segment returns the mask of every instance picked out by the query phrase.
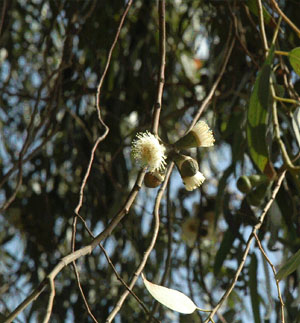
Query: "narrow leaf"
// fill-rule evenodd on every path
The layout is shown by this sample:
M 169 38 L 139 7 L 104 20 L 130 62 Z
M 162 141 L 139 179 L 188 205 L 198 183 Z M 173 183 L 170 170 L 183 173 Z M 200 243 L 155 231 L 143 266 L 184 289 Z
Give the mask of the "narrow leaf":
M 214 274 L 217 276 L 231 248 L 235 239 L 235 235 L 232 232 L 232 228 L 229 228 L 225 233 L 222 241 L 218 251 L 217 252 L 215 259 L 214 268 Z
M 247 5 L 250 10 L 255 16 L 259 17 L 259 12 L 257 2 L 256 0 L 247 0 Z M 264 22 L 267 26 L 272 20 L 272 16 L 269 13 L 265 8 L 266 7 L 262 6 Z
M 299 75 L 300 75 L 300 47 L 296 47 L 298 48 L 295 48 L 289 52 L 289 59 L 290 63 L 292 66 L 295 72 Z
M 214 224 L 216 227 L 218 220 L 219 216 L 222 215 L 223 211 L 224 193 L 227 183 L 229 176 L 233 173 L 234 169 L 234 165 L 230 165 L 224 172 L 220 180 L 219 179 L 218 189 L 215 206 L 215 215 Z
M 274 47 L 272 47 L 266 60 L 256 79 L 250 101 L 247 118 L 247 138 L 249 150 L 252 159 L 261 172 L 265 173 L 268 177 L 273 178 L 275 172 L 273 166 L 270 162 L 266 140 L 268 116 L 269 93 L 270 81 L 271 65 L 274 54 Z
M 257 278 L 257 259 L 255 254 L 251 254 L 251 259 L 249 271 L 249 281 L 250 293 L 252 308 L 255 323 L 259 323 L 261 322 L 260 318 L 259 303 L 259 295 L 257 289 L 257 283 L 258 285 Z
M 276 279 L 281 280 L 281 279 L 286 277 L 294 271 L 300 266 L 300 248 L 292 257 L 288 259 L 288 260 L 281 268 L 276 275 Z
M 151 295 L 159 302 L 169 308 L 175 311 L 185 314 L 190 314 L 194 312 L 198 308 L 191 299 L 184 294 L 176 290 L 167 288 L 159 285 L 154 284 L 148 281 L 142 273 L 142 277 L 146 288 Z

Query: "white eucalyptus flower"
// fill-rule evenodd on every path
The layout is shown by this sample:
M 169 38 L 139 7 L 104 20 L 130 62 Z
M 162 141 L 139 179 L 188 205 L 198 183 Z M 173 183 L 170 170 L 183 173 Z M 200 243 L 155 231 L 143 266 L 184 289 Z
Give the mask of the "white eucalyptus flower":
M 193 176 L 182 177 L 182 179 L 184 183 L 186 190 L 191 191 L 195 189 L 200 186 L 201 186 L 205 179 L 204 175 L 199 171 Z
M 159 171 L 164 169 L 166 165 L 165 149 L 164 145 L 160 144 L 157 138 L 152 134 L 148 131 L 142 133 L 138 133 L 136 136 L 137 139 L 133 140 L 132 145 L 132 155 L 135 160 L 142 166 L 148 166 L 149 171 Z
M 212 131 L 206 123 L 206 122 L 203 121 L 199 121 L 192 129 L 191 131 L 193 132 L 198 143 L 198 146 L 201 147 L 209 147 L 214 145 L 214 141 L 215 141 Z
M 180 149 L 184 149 L 196 147 L 209 147 L 214 145 L 214 141 L 215 141 L 212 131 L 209 127 L 206 122 L 202 121 L 200 121 L 192 128 L 193 129 L 175 143 L 175 146 Z

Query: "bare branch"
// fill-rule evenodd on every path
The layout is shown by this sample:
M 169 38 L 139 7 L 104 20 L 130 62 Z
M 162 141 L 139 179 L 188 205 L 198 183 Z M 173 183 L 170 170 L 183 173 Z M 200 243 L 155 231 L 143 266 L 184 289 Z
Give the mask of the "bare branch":
M 171 162 L 166 173 L 165 180 L 157 195 L 154 208 L 154 220 L 155 218 L 154 230 L 151 242 L 148 248 L 145 252 L 142 260 L 140 264 L 134 274 L 129 285 L 129 287 L 131 290 L 134 286 L 139 276 L 143 270 L 145 266 L 149 256 L 155 245 L 158 233 L 159 227 L 159 209 L 161 200 L 173 168 L 174 164 Z M 114 318 L 120 309 L 129 293 L 127 289 L 121 296 L 113 311 L 111 312 L 106 321 L 106 323 L 111 323 Z
M 77 285 L 80 291 L 80 293 L 84 303 L 84 305 L 88 313 L 92 320 L 96 323 L 98 323 L 97 319 L 96 319 L 92 313 L 88 303 L 85 296 L 80 282 L 80 278 L 79 274 L 75 261 L 72 264 L 74 272 L 75 272 L 76 279 Z
M 259 17 L 260 31 L 262 39 L 265 52 L 265 57 L 267 54 L 269 49 L 267 41 L 265 29 L 264 22 L 263 9 L 262 5 L 261 0 L 256 0 L 257 2 Z
M 125 287 L 128 291 L 137 301 L 141 306 L 145 312 L 149 315 L 151 315 L 149 310 L 148 310 L 146 306 L 139 298 L 130 288 L 122 278 L 117 271 L 111 260 L 104 247 L 101 244 L 99 245 L 105 256 L 109 264 L 113 270 L 117 278 Z M 157 321 L 159 322 L 158 319 Z
M 4 322 L 6 323 L 10 322 L 39 296 L 49 282 L 49 278 L 55 279 L 57 275 L 64 267 L 68 265 L 72 262 L 83 256 L 90 254 L 101 241 L 108 237 L 115 228 L 123 218 L 129 211 L 141 187 L 145 175 L 145 171 L 144 169 L 139 172 L 136 182 L 129 195 L 124 205 L 118 213 L 114 217 L 105 229 L 88 245 L 77 250 L 62 258 L 54 268 L 35 290 L 33 290 L 31 294 L 10 314 L 9 314 Z
M 159 0 L 158 6 L 159 16 L 159 47 L 160 63 L 158 79 L 158 83 L 157 96 L 156 104 L 154 108 L 152 124 L 152 131 L 154 135 L 158 135 L 158 130 L 160 114 L 162 106 L 162 101 L 163 89 L 165 81 L 165 72 L 166 50 L 166 39 L 165 16 L 165 0 Z
M 250 249 L 253 240 L 257 231 L 259 230 L 263 223 L 265 217 L 273 202 L 274 201 L 279 190 L 286 173 L 286 171 L 284 171 L 280 176 L 273 191 L 272 195 L 270 199 L 263 210 L 258 222 L 253 228 L 251 233 L 246 244 L 241 263 L 238 267 L 233 279 L 230 285 L 218 303 L 214 308 L 208 317 L 205 321 L 205 323 L 207 323 L 212 320 L 213 317 L 226 299 L 227 299 L 230 294 L 235 286 L 236 283 L 243 268 Z
M 167 232 L 168 236 L 167 247 L 167 256 L 165 262 L 165 269 L 159 284 L 164 285 L 169 275 L 171 269 L 171 265 L 172 245 L 172 234 L 173 216 L 171 208 L 170 193 L 170 181 L 171 183 L 170 179 L 168 182 L 167 189 L 167 220 L 168 218 L 167 225 Z M 159 308 L 160 304 L 159 302 L 155 301 L 154 305 L 151 311 L 151 316 L 149 320 L 149 322 L 151 322 L 153 316 Z
M 270 0 L 271 3 L 277 12 L 286 22 L 296 33 L 299 38 L 300 38 L 300 31 L 298 27 L 283 13 L 275 0 Z
M 49 278 L 50 292 L 48 303 L 46 314 L 45 319 L 44 317 L 43 323 L 48 323 L 50 319 L 52 313 L 53 303 L 55 295 L 55 284 L 54 279 Z
M 95 153 L 99 143 L 105 139 L 109 131 L 108 127 L 102 119 L 100 101 L 101 88 L 109 67 L 111 60 L 112 54 L 117 42 L 122 28 L 124 23 L 125 18 L 132 4 L 132 0 L 129 0 L 123 13 L 121 17 L 119 25 L 113 42 L 110 48 L 104 70 L 99 82 L 97 90 L 96 101 L 96 105 L 98 116 L 100 123 L 104 126 L 105 130 L 102 136 L 98 137 L 92 149 L 88 166 L 80 188 L 79 199 L 78 203 L 74 211 L 75 213 L 73 219 L 72 230 L 71 249 L 73 253 L 75 250 L 75 240 L 76 235 L 77 219 L 79 216 L 79 212 L 82 206 L 83 201 L 84 189 L 86 185 L 93 164 L 94 158 Z M 75 262 L 73 262 L 73 268 L 75 273 L 77 284 L 79 289 L 87 311 L 90 316 L 94 322 L 97 322 L 89 307 L 88 303 L 83 292 L 80 282 L 79 273 L 76 266 Z M 84 223 L 86 228 L 87 228 L 85 221 Z M 97 3 L 95 1 L 94 5 Z

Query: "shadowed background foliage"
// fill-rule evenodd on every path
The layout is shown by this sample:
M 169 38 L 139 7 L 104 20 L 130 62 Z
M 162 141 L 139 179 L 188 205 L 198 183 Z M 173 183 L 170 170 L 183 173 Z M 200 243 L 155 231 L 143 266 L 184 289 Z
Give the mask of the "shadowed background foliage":
M 98 84 L 125 5 L 124 1 L 83 1 L 3 0 L 1 4 L 0 63 L 0 201 L 3 206 L 12 196 L 12 201 L 0 215 L 0 312 L 5 315 L 14 309 L 71 248 L 72 222 L 82 180 L 86 170 L 94 142 L 104 131 L 97 118 L 95 100 Z M 201 188 L 192 192 L 186 192 L 176 169 L 173 174 L 161 207 L 161 224 L 158 239 L 144 272 L 151 281 L 159 282 L 165 276 L 164 285 L 181 290 L 193 298 L 199 307 L 213 307 L 227 287 L 240 261 L 247 237 L 271 191 L 271 185 L 266 185 L 258 191 L 251 191 L 252 197 L 237 190 L 236 183 L 241 175 L 261 174 L 252 161 L 246 137 L 247 113 L 254 82 L 265 58 L 254 1 L 226 1 L 166 0 L 166 62 L 165 83 L 159 132 L 162 140 L 173 143 L 184 133 L 220 72 L 228 46 L 227 42 L 235 37 L 235 44 L 224 75 L 208 107 L 202 116 L 212 127 L 216 140 L 214 148 L 191 151 L 207 179 Z M 156 98 L 157 78 L 159 67 L 157 1 L 136 1 L 130 8 L 101 91 L 102 116 L 110 130 L 105 140 L 100 143 L 84 193 L 84 202 L 80 213 L 95 234 L 99 233 L 122 206 L 134 182 L 138 169 L 130 158 L 130 143 L 137 132 L 150 129 L 153 108 Z M 263 257 L 253 248 L 238 282 L 216 322 L 258 322 L 278 322 L 280 313 L 274 278 Z M 124 281 L 129 281 L 151 240 L 154 202 L 157 191 L 143 187 L 134 207 L 103 244 Z M 260 232 L 259 237 L 271 259 L 278 265 L 300 248 L 299 173 L 289 172 Z M 82 286 L 92 311 L 99 322 L 103 323 L 125 288 L 116 278 L 99 248 L 93 254 L 77 261 Z M 51 322 L 90 322 L 70 266 L 63 270 L 56 279 L 56 294 Z M 283 141 L 291 158 L 299 153 L 299 107 L 289 104 L 278 104 L 278 112 Z M 287 59 L 277 55 L 274 59 L 273 81 L 278 87 L 278 96 L 299 99 L 299 77 L 293 71 Z M 285 278 L 282 288 L 288 322 L 299 322 L 299 270 Z M 129 295 L 115 322 L 146 322 L 146 315 L 133 297 Z M 45 292 L 18 317 L 18 322 L 40 321 L 45 314 L 49 292 Z M 270 116 L 264 129 L 270 158 L 277 171 L 282 165 L 282 155 L 274 137 L 272 120 Z M 287 52 L 300 45 L 296 34 L 286 23 L 282 23 L 276 47 Z M 204 314 L 178 315 L 161 306 L 156 315 L 164 322 L 202 322 Z M 300 8 L 297 0 L 278 1 L 283 12 L 295 23 L 299 22 Z M 262 1 L 271 17 L 265 18 L 267 38 L 271 43 L 278 16 L 267 1 Z M 77 228 L 76 248 L 86 245 L 90 238 L 79 220 Z M 134 290 L 150 309 L 153 302 L 139 280 Z

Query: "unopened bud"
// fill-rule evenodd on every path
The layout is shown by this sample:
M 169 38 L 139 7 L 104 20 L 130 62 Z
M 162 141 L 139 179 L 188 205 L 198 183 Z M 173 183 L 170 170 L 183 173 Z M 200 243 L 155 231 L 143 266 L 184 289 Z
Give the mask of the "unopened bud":
M 252 187 L 251 183 L 248 176 L 242 175 L 244 176 L 239 177 L 238 181 L 237 182 L 237 186 L 239 190 L 243 193 L 249 193 L 251 191 Z
M 153 188 L 157 187 L 163 182 L 164 178 L 160 173 L 154 172 L 147 172 L 144 179 L 145 186 L 149 188 Z
M 197 161 L 192 158 L 190 158 L 186 160 L 181 164 L 180 172 L 183 178 L 184 177 L 189 177 L 193 176 L 198 172 L 199 168 Z

